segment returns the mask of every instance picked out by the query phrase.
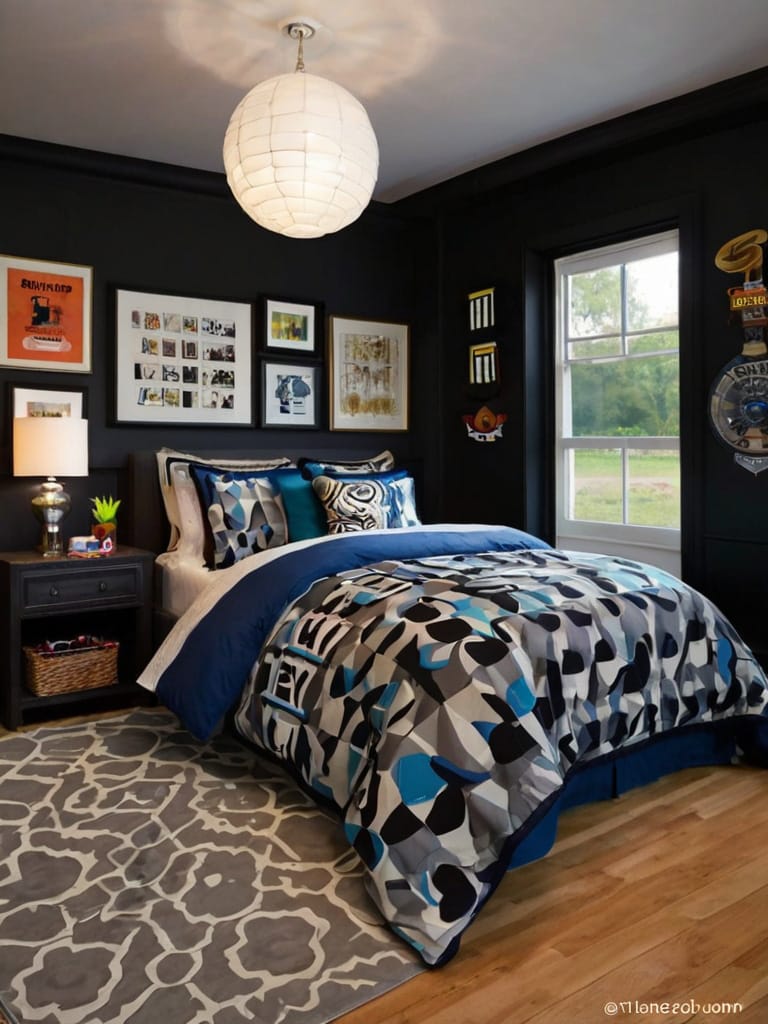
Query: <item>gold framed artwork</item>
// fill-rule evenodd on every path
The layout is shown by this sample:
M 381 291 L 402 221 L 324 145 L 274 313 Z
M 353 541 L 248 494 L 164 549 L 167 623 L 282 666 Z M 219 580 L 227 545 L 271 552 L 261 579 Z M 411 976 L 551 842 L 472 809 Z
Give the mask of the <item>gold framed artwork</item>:
M 409 398 L 409 326 L 402 323 L 362 320 L 331 316 L 329 326 L 330 430 L 403 431 L 408 430 Z
M 0 255 L 0 366 L 62 372 L 91 373 L 92 267 L 4 255 Z

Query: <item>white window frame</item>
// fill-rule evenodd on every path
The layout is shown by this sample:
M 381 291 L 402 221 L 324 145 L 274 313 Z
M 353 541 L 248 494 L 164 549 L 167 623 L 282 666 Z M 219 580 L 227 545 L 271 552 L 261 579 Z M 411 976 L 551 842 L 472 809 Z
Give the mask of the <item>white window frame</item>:
M 555 260 L 556 329 L 555 384 L 556 416 L 556 519 L 557 545 L 566 548 L 612 553 L 651 562 L 678 574 L 680 570 L 680 529 L 674 528 L 650 527 L 572 519 L 566 514 L 572 502 L 570 490 L 574 452 L 579 449 L 620 450 L 625 510 L 628 496 L 628 452 L 634 450 L 679 450 L 679 437 L 573 437 L 571 431 L 570 385 L 569 381 L 570 363 L 567 357 L 567 342 L 569 335 L 569 310 L 568 277 L 572 275 L 660 255 L 679 250 L 679 234 L 676 229 L 580 253 Z M 627 332 L 623 321 L 620 330 L 623 359 L 641 358 L 653 355 L 679 354 L 679 350 L 666 350 L 634 356 L 627 353 L 626 340 L 639 332 Z M 615 361 L 616 356 L 596 357 L 595 361 Z M 679 330 L 679 323 L 668 326 Z M 584 364 L 587 359 L 574 360 Z

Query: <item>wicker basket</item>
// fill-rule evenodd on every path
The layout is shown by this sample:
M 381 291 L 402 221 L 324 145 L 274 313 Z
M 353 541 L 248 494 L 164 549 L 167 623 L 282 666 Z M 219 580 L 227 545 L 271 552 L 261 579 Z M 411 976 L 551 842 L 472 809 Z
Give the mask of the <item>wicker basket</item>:
M 85 648 L 52 653 L 42 653 L 30 647 L 23 647 L 26 663 L 26 685 L 36 696 L 48 696 L 112 685 L 118 681 L 117 665 L 118 644 L 108 646 Z

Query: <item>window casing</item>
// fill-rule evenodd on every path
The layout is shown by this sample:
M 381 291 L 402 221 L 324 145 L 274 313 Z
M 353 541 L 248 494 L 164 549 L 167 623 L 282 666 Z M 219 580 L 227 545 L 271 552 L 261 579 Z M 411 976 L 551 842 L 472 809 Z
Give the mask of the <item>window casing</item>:
M 555 261 L 556 297 L 556 494 L 557 540 L 558 546 L 627 554 L 679 572 L 680 528 L 678 301 L 678 232 L 671 231 L 566 257 Z

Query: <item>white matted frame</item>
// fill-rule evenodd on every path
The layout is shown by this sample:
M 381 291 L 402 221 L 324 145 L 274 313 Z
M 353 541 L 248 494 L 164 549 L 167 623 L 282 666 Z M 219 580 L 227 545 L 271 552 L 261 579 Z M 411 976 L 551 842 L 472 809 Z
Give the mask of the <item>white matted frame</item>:
M 408 430 L 409 394 L 409 326 L 402 323 L 361 320 L 331 316 L 329 334 L 330 430 L 383 431 L 404 431 Z
M 296 364 L 263 359 L 262 366 L 261 425 L 266 428 L 283 428 L 316 429 L 320 426 L 320 406 L 321 366 L 311 363 Z
M 115 294 L 116 329 L 115 421 L 121 423 L 228 426 L 250 426 L 254 425 L 252 366 L 252 308 L 249 303 L 152 293 L 117 288 Z
M 0 255 L 0 366 L 60 372 L 90 373 L 92 344 L 92 268 L 87 266 Z
M 317 304 L 291 301 L 277 298 L 265 298 L 264 303 L 264 350 L 269 351 L 277 351 L 305 356 L 315 355 L 318 350 L 318 337 L 320 322 Z
M 69 390 L 62 388 L 36 388 L 12 386 L 11 391 L 12 399 L 11 406 L 13 418 L 25 418 L 30 416 L 83 418 L 85 407 L 83 390 Z

